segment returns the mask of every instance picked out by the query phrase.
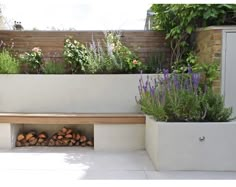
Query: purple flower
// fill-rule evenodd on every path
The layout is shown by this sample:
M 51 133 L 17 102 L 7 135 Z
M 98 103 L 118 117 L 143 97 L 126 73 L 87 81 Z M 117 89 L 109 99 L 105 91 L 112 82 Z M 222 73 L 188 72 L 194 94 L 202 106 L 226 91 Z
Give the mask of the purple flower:
M 143 89 L 146 94 L 147 91 L 147 86 L 143 86 Z
M 174 72 L 173 75 L 173 79 L 174 85 L 176 89 L 180 89 L 180 83 L 178 79 L 178 77 Z
M 198 73 L 193 73 L 192 76 L 192 81 L 194 90 L 196 91 L 199 85 L 200 79 L 200 74 Z
M 150 94 L 153 98 L 155 94 L 155 87 L 150 85 Z
M 163 69 L 164 79 L 165 80 L 169 79 L 168 78 L 168 76 L 169 70 L 167 69 Z
M 152 86 L 152 90 L 153 96 L 155 93 L 155 88 L 156 87 Z

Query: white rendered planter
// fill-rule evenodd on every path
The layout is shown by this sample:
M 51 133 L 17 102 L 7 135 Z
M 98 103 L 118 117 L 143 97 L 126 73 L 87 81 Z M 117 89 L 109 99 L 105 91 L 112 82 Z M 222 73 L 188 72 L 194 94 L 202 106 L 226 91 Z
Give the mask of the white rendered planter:
M 236 122 L 214 123 L 180 123 L 158 122 L 148 116 L 146 118 L 146 133 L 145 137 L 146 149 L 157 170 L 203 170 L 226 171 L 236 171 Z
M 135 101 L 135 96 L 139 96 L 138 87 L 140 76 L 140 74 L 108 75 L 27 75 L 23 74 L 21 75 L 0 75 L 0 83 L 1 87 L 0 94 L 0 112 L 20 112 L 43 113 L 54 112 L 71 113 L 134 113 L 141 112 Z M 142 76 L 146 79 L 146 75 Z
M 19 113 L 139 113 L 140 109 L 135 100 L 135 96 L 139 96 L 138 85 L 141 74 L 89 75 L 30 75 L 22 74 L 20 75 L 0 75 L 0 83 L 2 87 L 0 91 L 0 112 Z M 94 128 L 95 150 L 131 150 L 144 149 L 145 139 L 145 126 L 142 124 L 111 124 L 113 125 L 94 124 L 94 126 L 86 125 L 79 127 L 89 134 L 93 134 L 93 126 Z M 8 123 L 4 124 L 0 124 L 0 148 L 5 148 L 9 149 L 15 146 L 15 138 L 20 128 L 28 129 L 46 130 L 49 132 L 54 132 L 62 127 L 62 125 L 45 125 L 41 124 L 35 125 L 11 124 Z M 144 81 L 148 75 L 143 74 Z M 110 138 L 107 134 L 113 135 Z M 157 75 L 149 75 L 154 77 Z M 121 136 L 116 132 L 120 132 Z

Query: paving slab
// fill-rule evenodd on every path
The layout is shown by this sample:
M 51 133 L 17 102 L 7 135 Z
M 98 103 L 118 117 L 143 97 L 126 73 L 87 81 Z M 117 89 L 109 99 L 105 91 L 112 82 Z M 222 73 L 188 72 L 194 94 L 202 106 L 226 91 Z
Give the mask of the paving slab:
M 145 180 L 149 179 L 154 180 L 174 180 L 202 179 L 200 180 L 209 179 L 236 179 L 236 172 L 212 172 L 190 171 L 155 171 L 155 170 L 151 161 L 145 150 L 119 152 L 115 151 L 95 151 L 91 148 L 71 147 L 26 147 L 22 148 L 15 148 L 11 150 L 0 150 L 0 174 L 2 182 L 6 181 L 18 184 L 21 180 L 24 183 L 25 179 L 35 181 L 41 179 L 52 182 L 60 180 L 61 183 L 69 181 L 75 183 L 83 179 L 92 179 L 131 180 Z

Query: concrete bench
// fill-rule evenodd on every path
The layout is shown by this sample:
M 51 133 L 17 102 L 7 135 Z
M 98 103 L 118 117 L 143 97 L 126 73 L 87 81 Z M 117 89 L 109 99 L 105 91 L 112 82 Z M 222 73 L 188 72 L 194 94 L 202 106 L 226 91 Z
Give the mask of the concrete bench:
M 47 125 L 47 127 L 57 125 L 81 125 L 79 124 L 88 125 L 94 125 L 94 150 L 130 150 L 145 149 L 145 116 L 142 114 L 99 114 L 57 113 L 38 114 L 34 113 L 0 113 L 0 148 L 5 148 L 10 149 L 15 147 L 15 141 L 18 131 L 26 125 L 31 125 L 32 127 L 42 125 Z

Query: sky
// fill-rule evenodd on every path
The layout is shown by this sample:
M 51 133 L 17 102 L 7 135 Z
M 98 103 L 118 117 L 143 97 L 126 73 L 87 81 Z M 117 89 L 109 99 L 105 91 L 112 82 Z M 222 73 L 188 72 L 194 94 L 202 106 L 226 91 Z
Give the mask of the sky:
M 50 29 L 63 30 L 73 29 L 80 30 L 143 30 L 144 28 L 147 11 L 153 3 L 223 3 L 222 0 L 182 0 L 178 1 L 174 0 L 37 0 L 0 0 L 0 4 L 2 8 L 2 14 L 10 25 L 17 21 L 21 22 L 25 30 L 31 30 L 34 28 L 40 30 L 52 30 Z M 226 3 L 236 3 L 232 0 L 229 2 L 223 2 Z
M 82 30 L 143 30 L 147 11 L 150 7 L 153 1 L 149 0 L 109 0 L 111 1 L 105 0 L 41 0 L 37 1 L 31 0 L 0 0 L 3 7 L 2 15 L 11 23 L 15 21 L 19 21 L 23 24 L 24 30 L 30 30 L 34 28 L 41 30 L 49 30 L 53 28 L 63 30 L 71 29 Z

